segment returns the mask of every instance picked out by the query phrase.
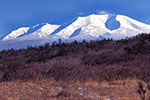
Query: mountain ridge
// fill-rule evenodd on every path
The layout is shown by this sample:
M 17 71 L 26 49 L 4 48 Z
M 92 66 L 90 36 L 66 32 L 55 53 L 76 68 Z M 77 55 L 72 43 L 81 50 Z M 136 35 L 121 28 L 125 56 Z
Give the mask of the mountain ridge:
M 86 40 L 90 41 L 91 40 L 104 39 L 104 38 L 108 39 L 111 38 L 115 40 L 118 40 L 123 39 L 127 37 L 132 37 L 142 33 L 149 33 L 150 31 L 150 25 L 137 21 L 136 20 L 123 15 L 105 14 L 92 14 L 92 15 L 81 17 L 80 16 L 62 25 L 56 25 L 45 23 L 40 24 L 30 27 L 23 28 L 19 28 L 18 30 L 13 31 L 2 39 L 1 41 L 0 39 L 0 45 L 4 50 L 5 48 L 7 49 L 8 47 L 3 48 L 2 44 L 11 44 L 12 46 L 11 45 L 12 49 L 14 44 L 15 45 L 16 42 L 20 42 L 20 40 L 23 44 L 23 41 L 28 41 L 29 43 L 26 44 L 31 45 L 40 45 L 45 43 L 46 42 L 51 42 L 51 43 L 58 40 L 58 39 L 62 39 L 63 42 L 73 41 L 75 40 L 79 41 Z M 36 41 L 37 39 L 38 43 L 38 44 L 30 42 L 30 41 Z M 22 47 L 26 47 L 28 45 L 21 44 L 25 46 Z M 20 48 L 19 46 L 16 48 Z

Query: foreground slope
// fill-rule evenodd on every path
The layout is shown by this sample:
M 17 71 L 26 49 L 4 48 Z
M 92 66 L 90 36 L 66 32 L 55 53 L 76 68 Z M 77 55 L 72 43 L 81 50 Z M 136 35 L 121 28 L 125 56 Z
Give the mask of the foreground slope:
M 150 61 L 150 34 L 142 34 L 133 38 L 122 40 L 117 41 L 109 40 L 102 40 L 89 42 L 83 41 L 81 44 L 76 41 L 72 43 L 66 43 L 66 44 L 59 42 L 59 44 L 52 44 L 54 45 L 45 44 L 45 46 L 35 47 L 28 47 L 28 49 L 12 50 L 5 51 L 0 52 L 0 99 L 10 99 L 15 100 L 26 99 L 30 100 L 37 99 L 42 100 L 43 98 L 47 99 L 68 100 L 75 100 L 92 99 L 97 100 L 101 99 L 106 100 L 110 99 L 129 100 L 148 100 L 150 95 L 150 89 L 149 91 L 150 83 Z
M 29 81 L 22 81 L 6 82 L 0 83 L 0 99 L 3 100 L 21 100 L 19 99 L 28 100 L 44 100 L 42 99 L 49 100 L 149 100 L 149 96 L 150 92 L 147 88 L 147 84 L 144 82 L 143 81 L 130 79 L 126 80 L 121 80 L 109 82 L 102 82 L 100 83 L 92 81 L 82 82 L 74 82 L 76 83 L 69 82 L 48 80 L 45 80 L 41 79 L 43 80 Z M 143 95 L 139 93 L 142 93 L 142 89 L 146 90 L 146 93 Z M 141 89 L 139 88 L 140 84 L 141 84 L 143 88 Z
M 131 78 L 135 78 L 149 81 L 150 79 L 149 63 L 150 57 L 150 34 L 143 34 L 131 39 L 117 41 L 107 40 L 87 42 L 83 41 L 82 43 L 75 42 L 66 44 L 60 42 L 59 44 L 53 44 L 51 47 L 48 43 L 44 46 L 36 47 L 28 47 L 28 49 L 12 50 L 4 51 L 0 52 L 0 80 L 5 81 L 17 79 L 26 79 L 31 78 L 31 73 L 36 71 L 38 78 L 38 75 L 46 77 L 54 78 L 56 80 L 68 80 L 74 81 L 79 80 L 81 81 L 86 80 L 89 78 L 93 80 L 99 81 L 108 80 L 125 79 L 129 77 Z

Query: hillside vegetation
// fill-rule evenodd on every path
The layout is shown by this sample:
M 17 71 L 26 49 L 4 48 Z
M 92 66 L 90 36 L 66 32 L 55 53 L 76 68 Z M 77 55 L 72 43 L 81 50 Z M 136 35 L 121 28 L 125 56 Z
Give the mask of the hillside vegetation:
M 60 39 L 59 44 L 53 43 L 53 45 L 46 44 L 43 46 L 38 47 L 34 47 L 28 46 L 28 49 L 13 50 L 13 49 L 6 51 L 4 50 L 0 52 L 0 81 L 9 81 L 18 79 L 22 79 L 20 80 L 35 78 L 39 77 L 52 78 L 56 80 L 74 81 L 81 80 L 79 81 L 92 80 L 97 81 L 110 80 L 114 80 L 130 78 L 135 78 L 144 80 L 149 81 L 150 71 L 150 66 L 149 68 L 150 62 L 150 34 L 142 34 L 131 39 L 127 39 L 118 41 L 108 40 L 94 41 L 88 42 L 84 41 L 81 43 L 75 42 L 68 44 L 61 43 Z
M 142 34 L 132 38 L 117 41 L 109 40 L 100 40 L 88 42 L 84 41 L 81 44 L 76 41 L 72 43 L 62 43 L 60 39 L 57 45 L 54 41 L 53 45 L 49 45 L 48 43 L 43 46 L 38 47 L 34 47 L 28 46 L 28 49 L 13 50 L 13 49 L 6 51 L 4 50 L 0 52 L 0 81 L 5 83 L 10 82 L 10 83 L 18 80 L 23 81 L 49 80 L 53 80 L 57 82 L 71 82 L 86 82 L 88 81 L 100 83 L 103 82 L 109 82 L 125 80 L 139 80 L 145 83 L 148 89 L 144 89 L 144 84 L 138 81 L 134 84 L 130 84 L 137 87 L 137 92 L 142 100 L 145 100 L 145 95 L 150 89 L 149 81 L 150 81 L 150 34 Z M 89 99 L 84 99 L 87 100 Z

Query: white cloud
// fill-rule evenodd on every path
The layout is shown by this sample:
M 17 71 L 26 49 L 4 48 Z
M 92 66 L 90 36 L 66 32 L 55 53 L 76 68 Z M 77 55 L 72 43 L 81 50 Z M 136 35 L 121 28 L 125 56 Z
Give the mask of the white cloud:
M 85 12 L 82 12 L 78 13 L 78 15 L 83 15 L 84 13 Z
M 109 14 L 109 12 L 105 11 L 99 11 L 98 14 Z

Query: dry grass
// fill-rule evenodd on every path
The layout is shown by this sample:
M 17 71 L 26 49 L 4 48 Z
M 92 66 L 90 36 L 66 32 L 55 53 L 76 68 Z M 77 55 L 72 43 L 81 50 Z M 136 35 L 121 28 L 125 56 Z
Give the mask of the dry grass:
M 0 83 L 0 100 L 108 100 L 109 97 L 112 100 L 141 100 L 141 96 L 138 91 L 139 87 L 138 85 L 140 82 L 143 86 L 143 89 L 146 90 L 145 99 L 143 100 L 148 100 L 149 92 L 147 89 L 147 86 L 145 82 L 138 80 L 133 80 L 127 79 L 129 80 L 120 80 L 111 82 L 107 82 L 105 81 L 100 83 L 96 82 L 89 81 L 85 82 L 74 82 L 76 83 L 66 82 L 66 83 L 62 81 L 46 80 L 28 81 L 24 81 L 4 82 Z
M 16 50 L 12 50 L 4 51 L 0 52 L 0 100 L 106 100 L 150 100 L 150 66 L 150 35 L 145 35 L 143 34 L 131 39 L 122 40 L 118 41 L 107 40 L 86 42 L 55 45 L 52 46 L 48 45 L 37 47 L 29 47 L 28 49 Z M 53 80 L 48 80 L 49 78 L 53 78 Z

